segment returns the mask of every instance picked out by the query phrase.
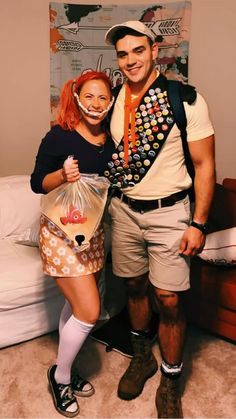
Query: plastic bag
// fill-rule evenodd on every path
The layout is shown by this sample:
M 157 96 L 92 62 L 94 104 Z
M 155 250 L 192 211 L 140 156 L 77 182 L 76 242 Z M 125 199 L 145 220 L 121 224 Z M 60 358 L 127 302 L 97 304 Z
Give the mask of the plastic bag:
M 66 234 L 74 242 L 75 246 L 79 246 L 80 252 L 89 246 L 89 242 L 99 225 L 103 214 L 107 198 L 107 194 L 110 183 L 105 177 L 101 177 L 96 174 L 81 174 L 80 179 L 73 183 L 64 183 L 47 194 L 42 196 L 41 201 L 41 212 Z

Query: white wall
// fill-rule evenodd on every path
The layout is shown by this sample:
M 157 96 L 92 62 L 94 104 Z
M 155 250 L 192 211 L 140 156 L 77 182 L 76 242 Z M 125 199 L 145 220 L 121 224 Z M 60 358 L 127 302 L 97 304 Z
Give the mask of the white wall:
M 48 0 L 12 0 L 8 2 L 0 0 L 0 9 L 1 23 L 0 28 L 1 50 L 1 62 L 0 71 L 1 83 L 0 106 L 1 129 L 0 136 L 1 151 L 0 158 L 0 176 L 12 174 L 24 174 L 31 173 L 39 143 L 44 135 L 50 129 L 50 80 L 49 57 L 49 33 Z M 217 178 L 220 183 L 224 177 L 236 177 L 236 166 L 235 162 L 236 148 L 235 136 L 236 130 L 235 100 L 236 96 L 236 87 L 234 72 L 236 65 L 236 32 L 235 27 L 236 5 L 235 0 L 192 0 L 192 13 L 189 76 L 189 82 L 196 86 L 205 97 L 209 105 L 216 133 L 216 154 Z M 121 0 L 114 2 L 103 0 L 99 4 L 127 4 L 126 0 Z M 136 0 L 135 4 L 146 4 L 145 0 Z M 82 4 L 88 3 L 95 4 L 93 0 L 83 0 Z M 70 0 L 70 3 L 79 3 L 79 1 Z M 166 0 L 160 3 L 173 2 Z M 151 0 L 149 4 L 155 4 Z

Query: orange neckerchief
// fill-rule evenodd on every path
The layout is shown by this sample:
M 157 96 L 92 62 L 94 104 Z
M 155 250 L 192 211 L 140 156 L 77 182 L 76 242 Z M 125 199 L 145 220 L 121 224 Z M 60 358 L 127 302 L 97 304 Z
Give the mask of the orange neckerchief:
M 149 87 L 157 77 L 160 74 L 157 71 L 151 78 L 144 86 L 137 97 L 132 101 L 132 95 L 130 87 L 128 83 L 126 85 L 124 111 L 124 157 L 125 165 L 128 166 L 128 156 L 129 140 L 129 136 L 131 139 L 132 147 L 136 146 L 135 145 L 135 112 L 144 94 Z M 131 127 L 130 134 L 130 137 L 128 133 L 129 129 L 129 123 Z

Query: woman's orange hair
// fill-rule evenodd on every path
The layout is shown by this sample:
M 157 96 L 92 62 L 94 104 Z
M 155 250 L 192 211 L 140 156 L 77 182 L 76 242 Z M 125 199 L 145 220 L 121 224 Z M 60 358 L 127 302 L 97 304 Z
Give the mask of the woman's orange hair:
M 91 80 L 103 80 L 111 91 L 112 85 L 110 80 L 104 72 L 89 71 L 84 74 L 73 80 L 67 81 L 62 88 L 60 99 L 60 105 L 59 112 L 57 120 L 58 124 L 65 130 L 73 130 L 78 125 L 80 118 L 78 107 L 76 100 L 74 96 L 74 92 L 79 93 L 84 83 Z

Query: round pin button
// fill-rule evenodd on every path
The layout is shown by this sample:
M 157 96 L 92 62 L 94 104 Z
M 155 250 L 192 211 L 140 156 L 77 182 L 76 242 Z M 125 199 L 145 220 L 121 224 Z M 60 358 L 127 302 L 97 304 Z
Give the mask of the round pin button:
M 149 135 L 148 138 L 148 140 L 152 142 L 154 140 L 154 136 L 153 135 Z
M 164 98 L 160 98 L 159 101 L 160 104 L 162 104 L 166 101 L 165 100 Z
M 151 135 L 152 132 L 151 129 L 147 129 L 146 132 L 147 137 L 148 136 Z
M 136 112 L 135 116 L 137 117 L 135 118 L 140 118 L 141 117 L 141 113 L 140 112 Z
M 112 157 L 115 161 L 118 157 L 118 154 L 117 153 L 113 153 L 112 156 Z
M 165 116 L 169 114 L 169 111 L 166 109 L 165 108 L 162 112 L 163 115 Z
M 164 118 L 162 116 L 158 118 L 158 122 L 161 123 L 165 122 L 164 121 Z
M 149 93 L 152 97 L 155 93 L 155 90 L 154 89 L 150 89 L 149 92 Z
M 159 148 L 159 144 L 157 143 L 153 143 L 153 147 L 154 149 L 158 149 Z
M 150 150 L 150 145 L 149 144 L 145 144 L 144 147 L 145 152 L 146 151 Z
M 150 97 L 146 96 L 144 99 L 145 104 L 146 103 L 149 103 L 150 101 Z
M 114 162 L 110 161 L 109 163 L 108 161 L 108 166 L 111 170 L 112 167 L 114 167 Z
M 145 166 L 149 166 L 150 164 L 150 160 L 146 159 L 146 161 L 145 159 L 143 163 Z
M 150 123 L 148 122 L 147 121 L 144 125 L 144 128 L 147 129 L 150 127 Z
M 168 130 L 168 125 L 167 124 L 163 124 L 162 127 L 163 132 L 164 131 Z
M 156 119 L 152 119 L 154 120 L 151 120 L 151 126 L 153 126 L 157 125 L 157 123 Z
M 151 105 L 153 104 L 149 103 L 146 105 L 147 109 L 149 109 L 153 106 Z
M 137 147 L 140 146 L 141 142 L 142 141 L 138 140 L 135 142 L 135 144 Z
M 154 150 L 150 150 L 148 153 L 148 155 L 150 158 L 154 158 L 156 155 L 155 151 Z
M 137 174 L 134 175 L 134 180 L 137 181 L 139 180 L 140 176 Z
M 159 133 L 157 136 L 157 137 L 159 140 L 163 140 L 164 138 L 164 134 L 163 133 Z
M 136 164 L 137 167 L 141 167 L 142 165 L 143 164 L 139 161 L 137 161 Z
M 158 130 L 159 129 L 157 125 L 156 125 L 152 127 L 152 132 L 156 133 Z
M 139 111 L 144 111 L 146 108 L 147 107 L 143 104 L 141 104 L 139 108 L 141 110 Z
M 142 127 L 144 126 L 139 126 L 138 129 L 139 132 L 142 132 L 144 128 Z
M 105 172 L 104 170 L 104 175 L 107 176 L 111 175 L 110 174 L 110 173 L 107 169 Z
M 122 151 L 123 150 L 123 146 L 121 145 L 120 144 L 117 148 L 118 151 Z
M 143 117 L 147 116 L 147 111 L 145 109 L 143 112 L 142 110 L 142 115 Z
M 139 152 L 143 152 L 144 151 L 144 147 L 143 146 L 139 146 L 138 149 Z
M 163 93 L 159 92 L 157 95 L 158 99 L 164 98 L 163 97 Z
M 144 167 L 142 167 L 139 169 L 139 173 L 142 175 L 146 173 L 146 171 Z
M 153 94 L 151 98 L 151 99 L 153 102 L 157 100 L 157 96 Z

